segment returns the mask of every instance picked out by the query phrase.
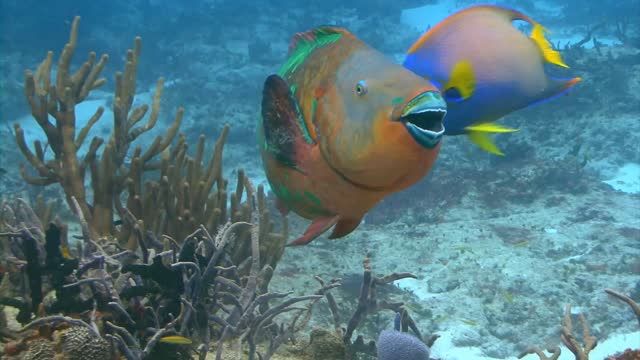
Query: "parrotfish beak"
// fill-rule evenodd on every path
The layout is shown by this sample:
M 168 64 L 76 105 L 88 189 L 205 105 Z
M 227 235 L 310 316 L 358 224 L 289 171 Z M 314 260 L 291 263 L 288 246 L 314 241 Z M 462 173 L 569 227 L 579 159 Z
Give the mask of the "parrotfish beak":
M 402 122 L 415 140 L 421 145 L 427 148 L 432 148 L 438 145 L 445 131 L 443 120 L 447 112 L 446 102 L 438 91 L 426 91 L 418 95 L 409 101 L 404 108 L 398 121 Z

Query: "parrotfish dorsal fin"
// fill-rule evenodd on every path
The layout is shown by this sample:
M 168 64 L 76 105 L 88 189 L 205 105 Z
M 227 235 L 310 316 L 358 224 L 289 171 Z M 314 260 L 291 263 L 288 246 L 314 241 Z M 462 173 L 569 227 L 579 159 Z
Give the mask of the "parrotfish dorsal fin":
M 278 73 L 282 77 L 287 78 L 287 75 L 293 73 L 305 60 L 314 50 L 336 42 L 344 35 L 349 33 L 345 30 L 341 28 L 328 26 L 324 26 L 300 33 L 296 33 L 290 41 L 288 56 L 287 61 L 283 64 Z
M 301 112 L 296 100 L 293 96 L 287 83 L 279 75 L 270 75 L 265 82 L 263 90 L 262 109 L 262 124 L 264 132 L 264 144 L 265 150 L 274 155 L 276 159 L 285 165 L 295 168 L 300 169 L 297 160 L 297 156 L 302 146 L 308 146 L 314 143 L 310 136 Z

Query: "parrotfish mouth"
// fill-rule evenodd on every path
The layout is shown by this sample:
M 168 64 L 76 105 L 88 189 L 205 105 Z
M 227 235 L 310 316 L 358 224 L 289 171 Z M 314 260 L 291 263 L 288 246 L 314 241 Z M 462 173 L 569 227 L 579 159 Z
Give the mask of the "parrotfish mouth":
M 447 112 L 446 102 L 438 91 L 428 91 L 420 94 L 409 101 L 402 112 L 401 117 L 397 120 L 402 122 L 415 140 L 421 145 L 427 148 L 432 148 L 438 145 L 445 131 L 443 120 Z

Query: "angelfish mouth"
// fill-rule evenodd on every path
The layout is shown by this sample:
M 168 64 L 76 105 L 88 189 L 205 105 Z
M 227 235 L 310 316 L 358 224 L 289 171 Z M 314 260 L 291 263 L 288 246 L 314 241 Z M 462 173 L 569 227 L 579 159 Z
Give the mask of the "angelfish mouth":
M 418 95 L 408 102 L 403 111 L 399 119 L 405 126 L 414 139 L 421 145 L 428 148 L 432 148 L 438 145 L 445 131 L 443 120 L 447 112 L 446 103 L 439 92 L 435 91 L 428 91 Z

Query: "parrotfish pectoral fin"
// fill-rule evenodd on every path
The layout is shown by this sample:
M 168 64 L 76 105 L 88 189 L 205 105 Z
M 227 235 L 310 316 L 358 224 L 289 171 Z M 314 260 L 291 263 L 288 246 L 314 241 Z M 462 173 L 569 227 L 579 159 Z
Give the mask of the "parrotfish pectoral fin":
M 551 44 L 546 38 L 544 34 L 547 30 L 541 25 L 535 22 L 530 38 L 534 41 L 541 51 L 543 57 L 546 62 L 566 68 L 569 68 L 563 61 L 559 52 L 553 49 Z
M 287 206 L 280 198 L 276 197 L 275 202 L 275 206 L 277 210 L 281 213 L 281 215 L 285 216 L 289 213 L 289 209 Z
M 475 90 L 476 82 L 471 62 L 466 60 L 460 60 L 452 68 L 449 80 L 441 89 L 446 100 L 449 101 L 460 101 L 468 99 L 472 95 Z M 452 95 L 452 90 L 455 90 L 456 94 Z
M 362 218 L 355 219 L 340 219 L 329 236 L 329 239 L 334 239 L 343 237 L 347 235 L 357 228 L 361 222 Z
M 292 246 L 305 245 L 309 243 L 338 223 L 340 219 L 340 215 L 336 215 L 332 217 L 322 217 L 315 220 L 310 225 L 302 236 L 290 243 L 286 246 Z
M 293 96 L 288 85 L 284 79 L 277 75 L 270 75 L 265 82 L 263 92 L 262 108 L 263 128 L 265 141 L 263 145 L 266 151 L 274 155 L 278 161 L 285 165 L 302 171 L 297 160 L 299 154 L 305 146 L 310 146 L 315 143 L 310 137 L 303 117 L 296 100 Z
M 495 123 L 485 122 L 466 127 L 465 129 L 470 140 L 484 150 L 493 154 L 502 156 L 505 154 L 500 151 L 491 138 L 490 134 L 495 133 L 503 133 L 520 131 L 516 129 L 504 127 Z

